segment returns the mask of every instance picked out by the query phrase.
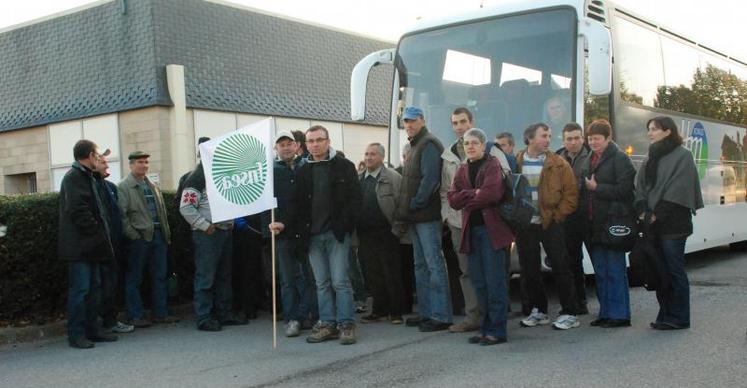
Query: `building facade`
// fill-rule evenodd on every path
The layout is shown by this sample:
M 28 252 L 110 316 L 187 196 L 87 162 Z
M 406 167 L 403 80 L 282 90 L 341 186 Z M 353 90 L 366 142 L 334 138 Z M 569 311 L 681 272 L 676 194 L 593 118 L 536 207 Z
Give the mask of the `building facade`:
M 368 53 L 393 46 L 388 43 L 219 2 L 200 0 L 116 0 L 100 2 L 56 17 L 0 31 L 0 173 L 0 194 L 55 191 L 72 161 L 72 147 L 81 137 L 93 140 L 103 149 L 112 149 L 110 180 L 117 181 L 128 173 L 126 154 L 137 149 L 151 153 L 151 175 L 165 188 L 175 188 L 178 177 L 196 165 L 196 139 L 202 136 L 213 137 L 268 117 L 275 117 L 278 130 L 302 130 L 319 123 L 329 129 L 333 147 L 343 150 L 353 161 L 361 160 L 365 145 L 375 140 L 386 145 L 391 76 L 384 68 L 371 72 L 366 121 L 353 123 L 349 117 L 349 79 L 354 64 Z

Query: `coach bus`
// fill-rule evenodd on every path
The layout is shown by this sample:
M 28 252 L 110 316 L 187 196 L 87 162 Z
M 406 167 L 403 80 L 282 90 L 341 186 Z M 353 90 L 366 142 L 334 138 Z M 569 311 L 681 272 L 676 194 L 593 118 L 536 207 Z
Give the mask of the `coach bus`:
M 523 129 L 530 123 L 542 121 L 550 125 L 553 137 L 551 149 L 561 148 L 561 127 L 570 120 L 585 124 L 597 118 L 608 118 L 613 124 L 615 141 L 639 166 L 649 150 L 645 122 L 656 115 L 667 115 L 674 118 L 696 163 L 706 205 L 694 219 L 694 233 L 687 241 L 687 253 L 727 244 L 744 246 L 747 235 L 746 153 L 747 149 L 747 65 L 742 61 L 719 52 L 609 2 L 601 0 L 545 0 L 504 3 L 437 20 L 424 20 L 402 36 L 396 48 L 375 52 L 362 59 L 354 68 L 351 80 L 351 115 L 353 120 L 363 120 L 365 112 L 366 84 L 370 70 L 376 65 L 391 65 L 393 76 L 389 146 L 390 163 L 399 164 L 399 149 L 406 139 L 399 116 L 405 106 L 414 105 L 424 109 L 427 127 L 445 144 L 454 142 L 449 116 L 456 107 L 466 106 L 474 113 L 476 125 L 493 135 L 506 131 L 511 132 L 521 149 Z

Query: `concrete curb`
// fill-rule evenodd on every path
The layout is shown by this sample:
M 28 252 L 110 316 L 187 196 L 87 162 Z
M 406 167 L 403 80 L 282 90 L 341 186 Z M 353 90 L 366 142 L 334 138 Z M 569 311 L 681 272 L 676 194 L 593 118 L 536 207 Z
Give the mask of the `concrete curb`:
M 66 335 L 67 327 L 66 329 L 67 320 L 62 320 L 42 325 L 32 325 L 24 327 L 12 327 L 0 328 L 0 347 L 16 344 L 34 342 L 48 339 Z M 170 313 L 183 319 L 190 319 L 192 316 L 192 303 L 182 304 L 169 306 Z

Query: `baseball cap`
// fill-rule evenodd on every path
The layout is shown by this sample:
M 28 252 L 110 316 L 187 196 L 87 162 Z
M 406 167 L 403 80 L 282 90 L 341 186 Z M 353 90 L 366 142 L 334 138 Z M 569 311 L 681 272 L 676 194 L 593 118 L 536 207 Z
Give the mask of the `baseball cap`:
M 293 141 L 295 141 L 295 139 L 291 132 L 282 130 L 284 131 L 278 131 L 275 137 L 275 143 L 277 143 L 279 141 L 283 138 L 288 138 Z
M 404 109 L 404 110 L 402 118 L 404 120 L 414 120 L 420 118 L 424 118 L 423 112 L 420 108 L 413 106 L 409 106 Z

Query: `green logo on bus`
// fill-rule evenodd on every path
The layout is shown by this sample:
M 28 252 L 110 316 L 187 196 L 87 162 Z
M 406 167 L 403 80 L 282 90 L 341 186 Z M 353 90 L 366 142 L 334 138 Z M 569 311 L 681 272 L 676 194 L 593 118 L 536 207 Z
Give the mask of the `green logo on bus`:
M 213 158 L 212 171 L 212 179 L 219 193 L 230 202 L 240 205 L 248 205 L 260 198 L 264 191 L 267 183 L 268 167 L 266 156 L 266 149 L 263 143 L 255 137 L 242 133 L 237 133 L 221 142 L 217 147 Z
M 707 172 L 709 155 L 708 148 L 708 141 L 705 129 L 701 122 L 696 122 L 693 127 L 692 132 L 685 142 L 686 147 L 691 151 L 698 171 L 699 179 L 703 179 Z

